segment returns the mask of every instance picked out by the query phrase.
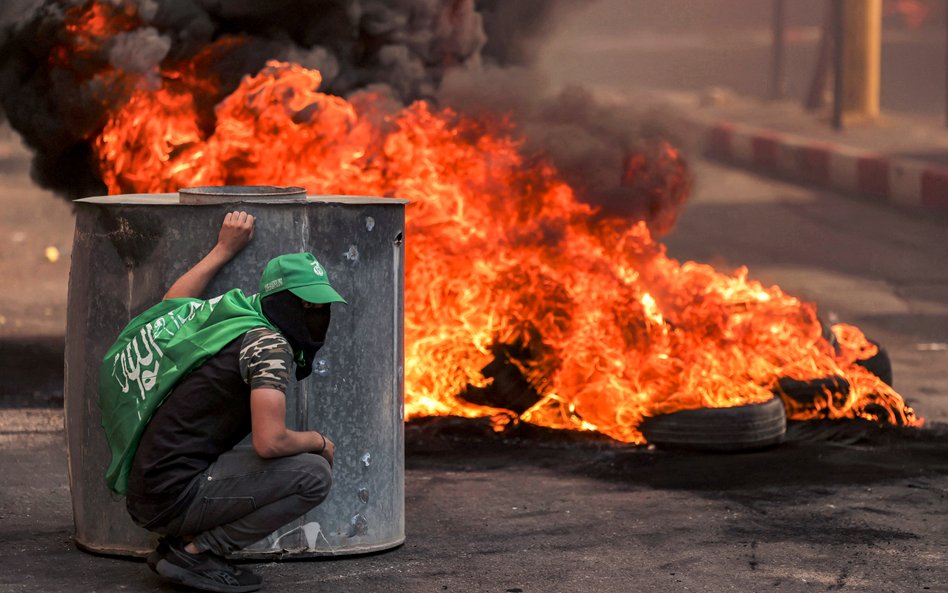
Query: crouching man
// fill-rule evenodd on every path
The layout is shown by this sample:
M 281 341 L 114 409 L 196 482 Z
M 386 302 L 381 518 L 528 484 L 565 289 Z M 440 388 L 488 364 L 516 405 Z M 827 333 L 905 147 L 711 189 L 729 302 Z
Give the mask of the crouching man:
M 255 218 L 241 211 L 226 215 L 215 247 L 170 287 L 163 300 L 131 321 L 108 352 L 100 369 L 100 407 L 113 458 L 105 476 L 111 491 L 125 495 L 127 508 L 135 523 L 164 536 L 147 561 L 152 570 L 174 582 L 204 590 L 228 593 L 256 591 L 263 584 L 260 576 L 226 562 L 224 556 L 256 542 L 321 503 L 329 493 L 334 449 L 332 441 L 318 431 L 291 431 L 285 424 L 285 394 L 293 364 L 297 381 L 309 376 L 316 351 L 322 346 L 330 322 L 330 304 L 346 302 L 330 285 L 326 272 L 311 253 L 279 255 L 266 265 L 260 280 L 260 292 L 249 297 L 237 288 L 211 300 L 200 300 L 201 293 L 217 272 L 249 243 L 253 236 Z M 253 448 L 234 447 L 250 433 Z

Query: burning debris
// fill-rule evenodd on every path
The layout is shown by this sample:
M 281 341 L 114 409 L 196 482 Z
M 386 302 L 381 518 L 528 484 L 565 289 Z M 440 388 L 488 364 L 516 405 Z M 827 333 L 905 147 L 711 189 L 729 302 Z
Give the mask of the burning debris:
M 784 397 L 790 419 L 857 417 L 915 426 L 921 422 L 893 389 L 859 364 L 875 348 L 856 327 L 834 325 L 828 341 L 813 306 L 749 279 L 746 268 L 725 275 L 705 265 L 671 260 L 654 237 L 670 229 L 690 189 L 690 175 L 680 154 L 654 130 L 630 124 L 624 113 L 598 105 L 583 91 L 541 94 L 526 69 L 514 68 L 530 54 L 513 36 L 492 42 L 489 28 L 507 26 L 519 10 L 500 2 L 408 0 L 396 2 L 288 1 L 274 5 L 185 1 L 95 2 L 58 0 L 36 5 L 4 33 L 0 97 L 10 120 L 35 150 L 34 175 L 43 183 L 67 194 L 165 192 L 198 185 L 303 185 L 311 193 L 393 196 L 409 199 L 406 251 L 406 415 L 495 416 L 498 426 L 517 419 L 555 428 L 594 429 L 621 441 L 644 442 L 638 425 L 646 418 L 680 410 L 766 402 L 787 378 L 803 382 L 838 376 L 848 389 L 819 389 L 804 401 Z M 552 11 L 553 2 L 529 3 Z

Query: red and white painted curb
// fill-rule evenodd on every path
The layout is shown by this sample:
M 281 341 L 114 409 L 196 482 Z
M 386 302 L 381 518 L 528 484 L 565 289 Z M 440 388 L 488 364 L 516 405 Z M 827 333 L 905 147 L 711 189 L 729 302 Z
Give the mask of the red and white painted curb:
M 763 173 L 796 179 L 822 187 L 860 195 L 888 203 L 948 212 L 948 167 L 815 140 L 738 123 L 717 121 L 705 122 L 690 120 L 686 125 L 698 135 L 699 148 L 706 156 L 747 166 Z

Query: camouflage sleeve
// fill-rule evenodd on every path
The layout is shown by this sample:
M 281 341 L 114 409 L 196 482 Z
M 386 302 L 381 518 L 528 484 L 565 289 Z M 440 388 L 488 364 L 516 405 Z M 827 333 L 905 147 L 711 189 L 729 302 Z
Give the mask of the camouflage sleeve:
M 288 385 L 289 373 L 293 359 L 292 350 L 288 342 L 281 334 L 266 328 L 257 328 L 247 332 L 243 339 L 239 355 L 240 372 L 245 382 L 249 384 L 251 389 L 264 388 L 270 388 L 285 391 Z

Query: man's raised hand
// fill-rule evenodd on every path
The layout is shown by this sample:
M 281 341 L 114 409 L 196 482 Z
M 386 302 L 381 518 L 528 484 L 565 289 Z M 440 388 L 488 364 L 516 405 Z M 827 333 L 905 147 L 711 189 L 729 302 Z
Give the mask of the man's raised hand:
M 228 259 L 232 258 L 244 248 L 253 239 L 255 224 L 255 217 L 243 211 L 235 211 L 226 215 L 219 233 L 218 242 L 218 247 Z
M 182 298 L 201 298 L 201 294 L 220 269 L 243 249 L 253 239 L 255 218 L 245 212 L 235 211 L 227 214 L 220 230 L 217 244 L 205 257 L 177 279 L 164 295 L 163 299 Z

